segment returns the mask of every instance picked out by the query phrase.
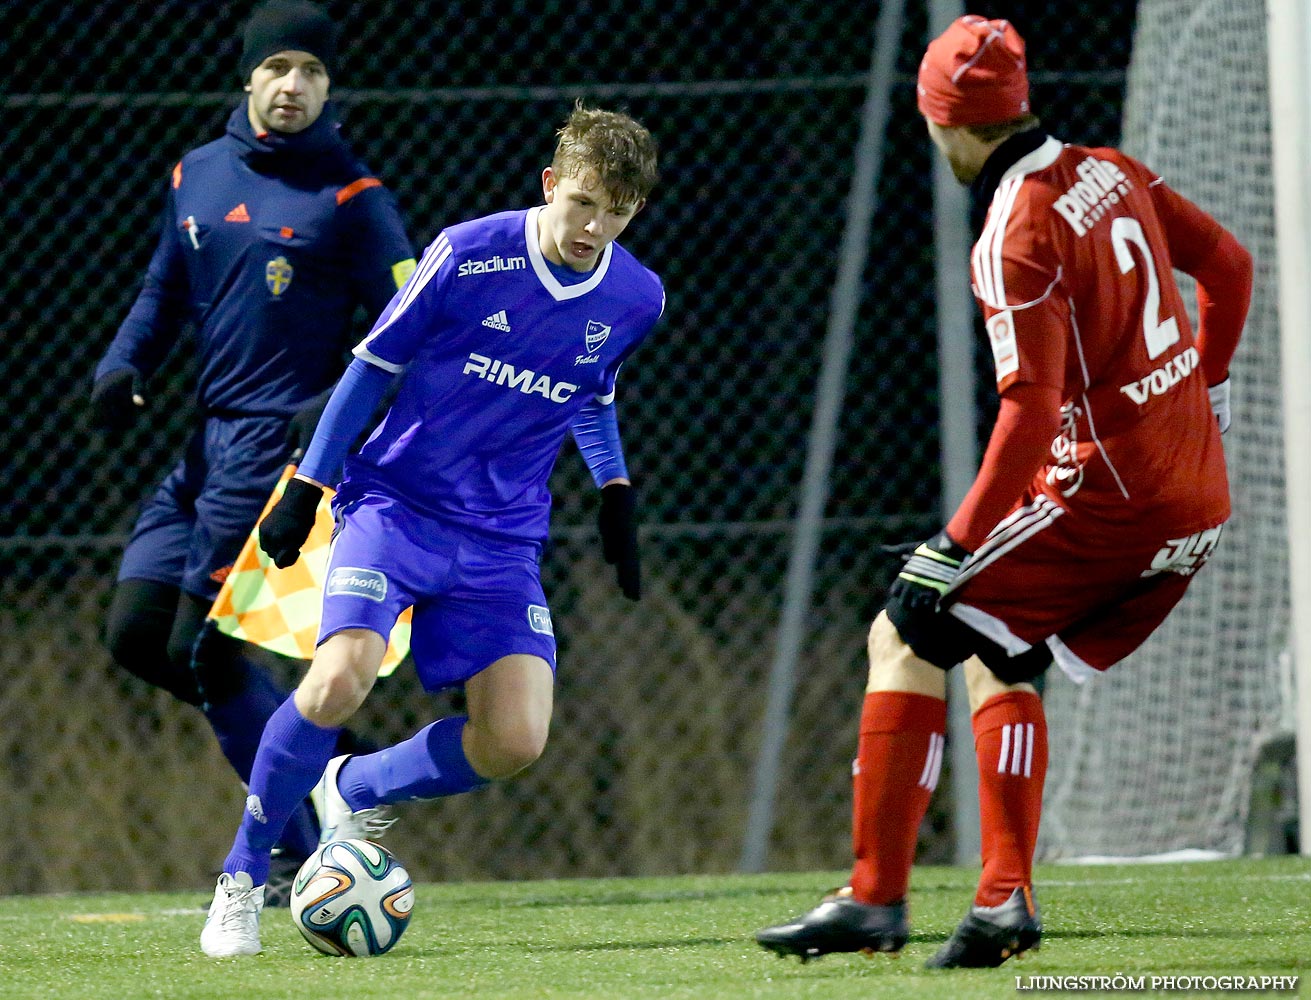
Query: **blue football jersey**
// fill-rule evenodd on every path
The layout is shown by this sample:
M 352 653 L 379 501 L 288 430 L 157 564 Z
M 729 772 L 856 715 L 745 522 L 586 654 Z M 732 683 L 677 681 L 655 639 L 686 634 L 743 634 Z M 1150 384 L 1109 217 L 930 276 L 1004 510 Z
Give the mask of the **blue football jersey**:
M 663 312 L 664 296 L 660 279 L 614 242 L 603 250 L 595 268 L 576 282 L 562 282 L 541 252 L 538 234 L 538 208 L 502 213 L 448 228 L 429 247 L 418 268 L 355 351 L 356 357 L 405 376 L 390 410 L 359 453 L 346 460 L 342 489 L 345 496 L 375 486 L 426 514 L 499 537 L 539 541 L 547 534 L 550 504 L 547 482 L 573 418 L 592 399 L 611 402 L 620 365 L 649 333 Z

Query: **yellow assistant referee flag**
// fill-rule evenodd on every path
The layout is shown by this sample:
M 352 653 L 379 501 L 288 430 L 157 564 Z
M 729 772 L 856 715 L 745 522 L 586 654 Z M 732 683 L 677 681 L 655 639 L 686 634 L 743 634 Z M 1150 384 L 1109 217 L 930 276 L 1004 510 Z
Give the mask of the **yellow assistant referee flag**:
M 278 568 L 258 544 L 258 523 L 247 539 L 208 615 L 221 632 L 286 656 L 304 659 L 312 658 L 320 624 L 322 593 L 326 576 L 333 525 L 330 503 L 334 491 L 327 488 L 316 512 L 316 521 L 296 563 L 286 569 Z M 379 675 L 383 677 L 393 672 L 409 650 L 412 609 L 406 608 L 394 626 Z M 288 465 L 259 518 L 261 522 L 280 497 L 297 466 Z

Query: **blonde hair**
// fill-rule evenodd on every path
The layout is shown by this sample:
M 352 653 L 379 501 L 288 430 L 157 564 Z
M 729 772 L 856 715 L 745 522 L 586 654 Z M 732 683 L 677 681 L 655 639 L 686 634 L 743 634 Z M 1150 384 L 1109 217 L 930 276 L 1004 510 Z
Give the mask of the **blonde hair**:
M 627 114 L 588 108 L 579 100 L 565 123 L 557 132 L 559 138 L 551 166 L 557 176 L 574 178 L 600 184 L 615 205 L 635 205 L 645 198 L 658 181 L 656 143 L 650 132 Z

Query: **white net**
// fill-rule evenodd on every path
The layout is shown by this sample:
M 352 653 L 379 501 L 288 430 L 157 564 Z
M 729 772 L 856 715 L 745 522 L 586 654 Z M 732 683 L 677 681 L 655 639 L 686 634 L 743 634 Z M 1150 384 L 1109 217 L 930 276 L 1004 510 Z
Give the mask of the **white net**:
M 1045 858 L 1095 855 L 1136 856 L 1194 849 L 1232 854 L 1242 852 L 1255 761 L 1262 744 L 1293 727 L 1287 675 L 1289 611 L 1280 407 L 1281 400 L 1264 0 L 1140 0 L 1124 110 L 1124 148 L 1221 221 L 1253 253 L 1257 272 L 1246 334 L 1233 364 L 1234 422 L 1225 439 L 1235 511 L 1215 556 L 1163 628 L 1131 659 L 1079 689 L 1053 671 L 1046 696 L 1053 744 L 1041 843 Z M 1181 274 L 1186 299 L 1193 308 L 1193 283 Z

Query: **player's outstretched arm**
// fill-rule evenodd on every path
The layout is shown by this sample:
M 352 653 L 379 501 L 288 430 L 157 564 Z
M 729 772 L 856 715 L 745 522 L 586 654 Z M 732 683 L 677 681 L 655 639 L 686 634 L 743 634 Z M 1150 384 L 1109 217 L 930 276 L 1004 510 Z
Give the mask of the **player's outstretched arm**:
M 364 428 L 391 380 L 392 374 L 356 358 L 333 390 L 295 477 L 289 480 L 283 496 L 259 525 L 260 545 L 280 569 L 294 564 L 313 527 L 324 483 L 334 481 L 349 448 Z
M 904 640 L 915 649 L 930 649 L 940 628 L 937 615 L 952 603 L 954 586 L 966 560 L 1012 507 L 1043 465 L 1059 424 L 1060 392 L 1054 387 L 1019 382 L 1007 388 L 978 476 L 961 505 L 942 532 L 908 552 L 900 550 L 906 560 L 889 590 L 886 610 Z
M 325 484 L 337 481 L 339 470 L 351 446 L 357 439 L 378 407 L 392 380 L 393 374 L 357 357 L 351 363 L 333 390 L 318 420 L 298 470 L 302 477 Z
M 946 526 L 946 533 L 969 551 L 977 549 L 991 531 L 1011 510 L 1049 457 L 1051 444 L 1060 428 L 1061 391 L 1055 387 L 1033 383 L 1015 383 L 1003 392 L 998 416 L 976 478 L 960 506 Z

